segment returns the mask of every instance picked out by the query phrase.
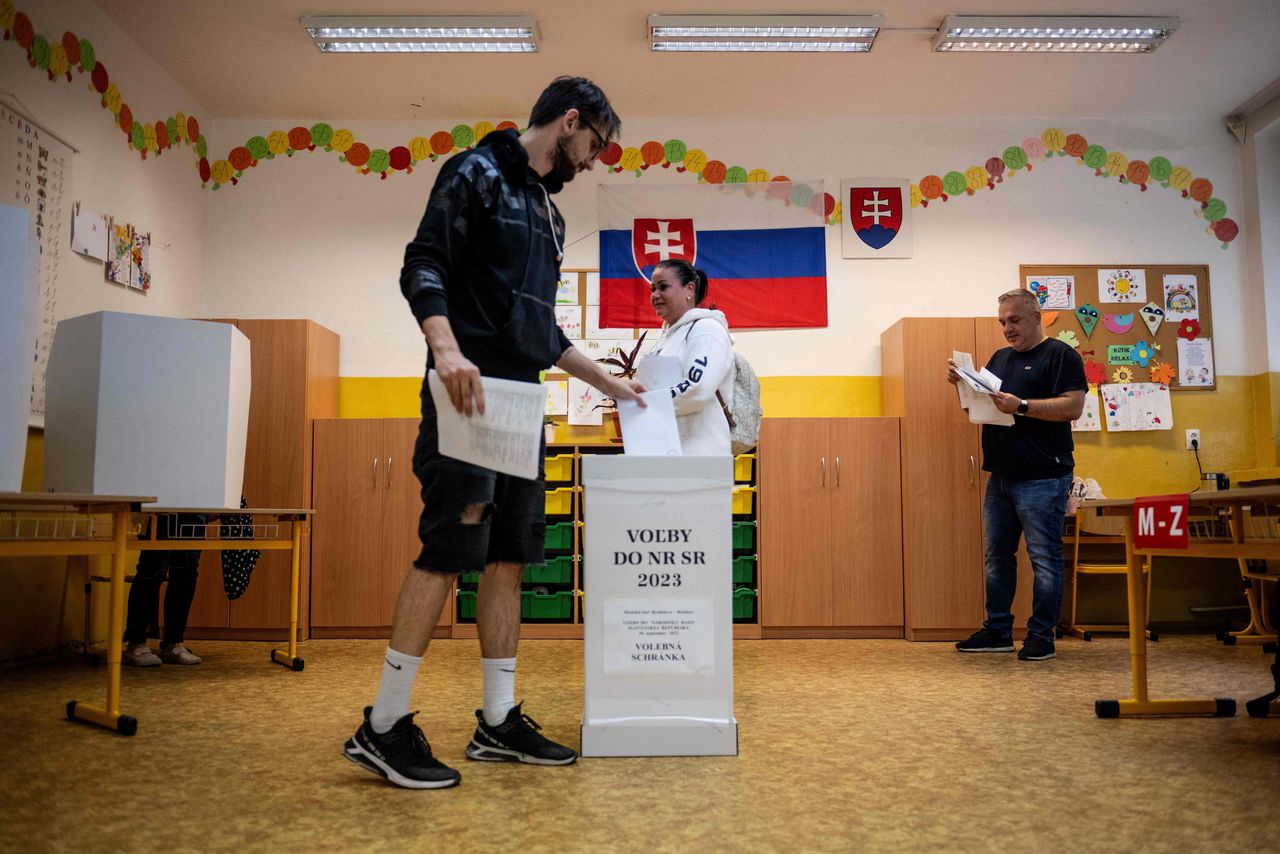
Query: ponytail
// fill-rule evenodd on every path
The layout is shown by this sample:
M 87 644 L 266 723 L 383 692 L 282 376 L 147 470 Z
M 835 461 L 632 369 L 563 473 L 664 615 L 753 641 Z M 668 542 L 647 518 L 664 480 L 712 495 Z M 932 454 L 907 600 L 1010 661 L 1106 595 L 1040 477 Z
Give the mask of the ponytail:
M 682 259 L 673 258 L 660 261 L 656 267 L 674 270 L 677 278 L 681 285 L 693 285 L 695 293 L 694 305 L 699 307 L 706 298 L 709 286 L 707 274 L 701 269 L 693 267 L 690 263 Z

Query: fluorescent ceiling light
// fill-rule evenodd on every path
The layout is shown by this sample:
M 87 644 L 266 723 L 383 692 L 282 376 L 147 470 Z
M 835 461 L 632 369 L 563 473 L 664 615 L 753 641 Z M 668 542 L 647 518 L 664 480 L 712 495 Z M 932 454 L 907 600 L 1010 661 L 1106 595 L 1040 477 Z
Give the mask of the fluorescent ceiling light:
M 1014 17 L 948 16 L 933 38 L 934 52 L 1063 52 L 1142 53 L 1151 52 L 1179 27 L 1180 21 L 1177 17 L 1047 16 Z
M 883 23 L 881 15 L 657 15 L 648 18 L 652 50 L 656 52 L 864 52 L 869 51 Z
M 488 16 L 303 16 L 301 23 L 323 53 L 374 53 L 397 52 L 460 53 L 537 52 L 539 34 L 534 17 Z

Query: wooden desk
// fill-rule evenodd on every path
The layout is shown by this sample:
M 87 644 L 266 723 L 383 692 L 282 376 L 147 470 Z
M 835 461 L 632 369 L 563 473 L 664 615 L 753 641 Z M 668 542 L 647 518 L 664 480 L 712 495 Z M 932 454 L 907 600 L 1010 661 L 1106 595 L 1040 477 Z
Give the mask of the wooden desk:
M 139 511 L 142 504 L 156 501 L 155 496 L 117 496 L 59 493 L 0 493 L 0 556 L 52 556 L 111 555 L 109 635 L 115 641 L 107 645 L 107 695 L 105 707 L 71 700 L 66 705 L 66 716 L 130 735 L 137 733 L 137 718 L 120 713 L 121 638 L 123 634 L 125 557 L 133 513 Z M 111 519 L 110 534 L 98 531 L 91 517 L 110 514 Z M 74 520 L 51 518 L 51 514 L 74 515 Z
M 299 614 L 300 542 L 303 531 L 315 510 L 301 508 L 236 508 L 147 507 L 142 509 L 143 523 L 136 532 L 156 531 L 156 526 L 166 521 L 158 517 L 176 514 L 200 514 L 211 522 L 226 516 L 250 516 L 254 535 L 250 538 L 229 538 L 221 536 L 209 538 L 207 525 L 197 526 L 203 530 L 189 532 L 185 537 L 182 531 L 170 532 L 168 539 L 157 539 L 154 533 L 146 541 L 131 535 L 128 548 L 142 551 L 177 550 L 221 551 L 238 549 L 291 550 L 291 568 L 288 650 L 272 649 L 271 661 L 299 672 L 304 669 L 304 661 L 297 656 L 297 633 Z M 285 523 L 289 525 L 289 536 L 280 536 L 279 526 Z M 110 635 L 109 648 L 119 645 L 111 642 L 117 635 Z
M 111 555 L 107 659 L 108 690 L 105 708 L 73 700 L 67 703 L 66 716 L 112 729 L 124 735 L 135 735 L 138 725 L 137 717 L 120 713 L 120 673 L 124 616 L 125 551 L 187 550 L 218 551 L 229 549 L 291 550 L 291 585 L 290 630 L 287 650 L 272 649 L 271 661 L 301 672 L 305 662 L 297 656 L 297 633 L 299 598 L 300 541 L 305 527 L 313 513 L 311 509 L 143 507 L 156 501 L 155 496 L 116 496 L 57 493 L 0 493 L 0 557 Z M 249 515 L 253 524 L 253 538 L 237 539 L 210 536 L 205 524 L 183 537 L 183 531 L 172 532 L 169 539 L 155 539 L 154 532 L 162 517 L 178 513 L 201 514 L 212 520 L 231 515 Z M 92 516 L 111 515 L 110 533 L 100 530 Z M 289 524 L 288 536 L 280 536 L 280 524 Z M 53 514 L 74 515 L 75 519 L 58 518 Z M 139 538 L 150 532 L 148 540 Z
M 1235 700 L 1205 698 L 1162 700 L 1149 700 L 1143 613 L 1144 594 L 1141 568 L 1144 557 L 1201 557 L 1235 559 L 1280 559 L 1280 541 L 1248 539 L 1244 518 L 1245 508 L 1260 508 L 1269 515 L 1280 511 L 1280 487 L 1266 486 L 1190 494 L 1189 501 L 1192 518 L 1225 513 L 1229 516 L 1231 536 L 1229 542 L 1190 539 L 1187 549 L 1136 549 L 1134 536 L 1133 510 L 1135 499 L 1088 500 L 1082 506 L 1099 508 L 1103 514 L 1125 517 L 1129 635 L 1133 697 L 1125 700 L 1096 700 L 1095 713 L 1101 718 L 1188 715 L 1234 716 L 1236 708 Z

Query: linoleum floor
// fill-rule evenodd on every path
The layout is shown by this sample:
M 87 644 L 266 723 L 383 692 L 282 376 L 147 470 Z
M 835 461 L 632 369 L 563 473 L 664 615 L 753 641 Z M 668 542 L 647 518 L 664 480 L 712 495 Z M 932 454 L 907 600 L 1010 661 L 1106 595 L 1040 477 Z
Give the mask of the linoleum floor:
M 72 658 L 0 671 L 0 851 L 926 851 L 1273 851 L 1280 836 L 1280 717 L 1219 719 L 1098 720 L 1093 699 L 1129 696 L 1126 639 L 1100 638 L 1091 643 L 1061 640 L 1057 660 L 1031 665 L 1009 655 L 961 655 L 949 645 L 867 640 L 741 641 L 735 645 L 736 714 L 740 727 L 740 756 L 723 758 L 582 759 L 575 766 L 551 768 L 468 762 L 463 755 L 481 693 L 475 641 L 434 641 L 416 685 L 412 704 L 438 756 L 464 773 L 461 787 L 440 791 L 399 790 L 344 760 L 339 751 L 376 689 L 384 641 L 314 641 L 301 645 L 307 669 L 297 674 L 268 663 L 268 644 L 194 641 L 202 666 L 124 670 L 123 709 L 141 720 L 137 737 L 125 738 L 62 718 L 67 698 L 103 702 L 104 673 Z M 1153 696 L 1254 697 L 1269 688 L 1268 659 L 1255 647 L 1226 648 L 1205 637 L 1169 637 L 1150 647 Z M 582 698 L 582 642 L 537 640 L 521 644 L 517 693 L 549 736 L 577 746 Z

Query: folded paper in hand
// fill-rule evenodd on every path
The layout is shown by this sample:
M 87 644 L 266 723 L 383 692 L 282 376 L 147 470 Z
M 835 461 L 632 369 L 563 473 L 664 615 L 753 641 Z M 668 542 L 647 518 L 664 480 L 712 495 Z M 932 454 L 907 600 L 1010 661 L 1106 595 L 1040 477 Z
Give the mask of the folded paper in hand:
M 962 408 L 968 410 L 970 423 L 1009 426 L 1014 425 L 1014 415 L 997 410 L 990 395 L 1000 391 L 1002 380 L 984 367 L 979 371 L 975 371 L 971 354 L 954 350 L 952 359 L 962 379 L 956 386 Z
M 499 472 L 530 480 L 537 478 L 546 395 L 545 387 L 541 384 L 482 377 L 481 382 L 484 392 L 485 412 L 468 417 L 456 410 L 443 383 L 433 369 L 428 375 L 428 385 L 436 408 L 439 449 L 442 455 Z

